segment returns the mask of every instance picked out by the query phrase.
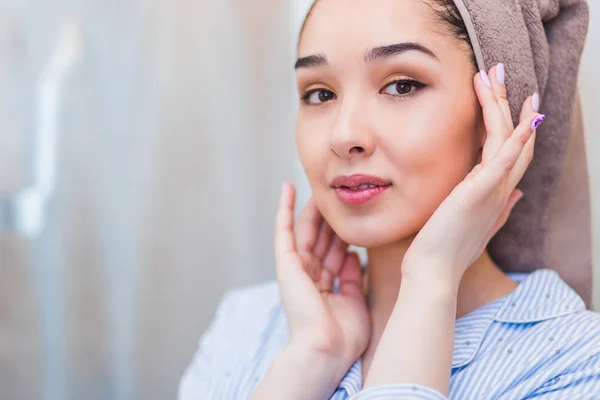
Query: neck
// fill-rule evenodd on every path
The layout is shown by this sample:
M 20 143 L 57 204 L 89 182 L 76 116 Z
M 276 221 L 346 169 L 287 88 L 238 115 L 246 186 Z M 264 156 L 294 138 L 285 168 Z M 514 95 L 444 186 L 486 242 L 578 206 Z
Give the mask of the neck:
M 398 295 L 402 279 L 401 272 L 401 266 L 404 256 L 415 236 L 389 246 L 368 250 L 369 264 L 367 271 L 368 292 L 367 297 L 375 335 L 377 330 L 383 330 L 392 311 Z M 469 267 L 463 276 L 459 288 L 457 302 L 457 310 L 456 319 L 490 302 L 511 292 L 517 285 L 493 262 L 486 249 L 483 254 Z
M 405 254 L 416 235 L 410 238 L 390 246 L 368 250 L 369 260 L 369 265 L 367 269 L 367 300 L 371 321 L 371 342 L 362 356 L 363 384 L 379 341 L 384 331 L 397 299 L 401 283 L 401 265 Z M 513 291 L 517 284 L 504 274 L 492 260 L 486 250 L 465 272 L 460 283 L 457 298 L 457 319 L 466 314 Z

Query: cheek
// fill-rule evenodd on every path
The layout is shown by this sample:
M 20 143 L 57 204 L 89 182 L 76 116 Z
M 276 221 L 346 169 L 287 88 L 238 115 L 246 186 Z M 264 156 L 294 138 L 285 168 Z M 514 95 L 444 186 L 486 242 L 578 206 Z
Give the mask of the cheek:
M 296 143 L 300 159 L 307 177 L 311 186 L 316 182 L 324 179 L 325 164 L 328 150 L 327 136 L 320 123 L 317 121 L 304 118 L 299 114 L 296 124 Z
M 423 107 L 406 110 L 401 114 L 392 115 L 388 113 L 385 129 L 379 130 L 384 133 L 380 138 L 382 152 L 387 153 L 386 158 L 394 164 L 393 168 L 398 175 L 397 179 L 408 189 L 412 187 L 420 188 L 447 183 L 453 187 L 473 168 L 478 149 L 478 140 L 475 111 L 468 107 L 458 107 L 447 104 L 442 104 L 435 107 Z M 429 113 L 428 109 L 438 110 Z
M 381 141 L 383 151 L 387 152 L 386 157 L 392 165 L 395 175 L 397 201 L 403 202 L 407 209 L 413 210 L 412 215 L 415 226 L 423 225 L 439 205 L 473 168 L 478 152 L 478 137 L 476 129 L 476 117 L 474 111 L 447 107 L 445 111 L 434 113 L 425 113 L 415 109 L 409 117 L 402 119 L 405 123 L 398 123 L 397 134 L 382 136 Z

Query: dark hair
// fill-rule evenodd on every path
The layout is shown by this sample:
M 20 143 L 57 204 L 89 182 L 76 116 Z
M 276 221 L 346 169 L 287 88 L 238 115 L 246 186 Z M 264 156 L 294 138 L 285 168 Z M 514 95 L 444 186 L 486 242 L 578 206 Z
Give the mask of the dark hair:
M 461 41 L 466 44 L 466 49 L 470 54 L 474 71 L 477 72 L 477 63 L 471 41 L 464 21 L 454 1 L 455 0 L 424 0 L 424 2 L 432 8 L 441 22 L 441 28 L 448 32 Z
M 473 71 L 477 72 L 477 64 L 469 35 L 465 24 L 456 5 L 453 0 L 422 0 L 428 5 L 429 5 L 436 14 L 441 24 L 439 24 L 444 33 L 450 33 L 458 39 L 464 42 L 471 57 L 472 61 Z M 303 22 L 299 36 L 301 37 L 307 23 L 307 22 L 319 0 L 315 0 L 311 6 Z

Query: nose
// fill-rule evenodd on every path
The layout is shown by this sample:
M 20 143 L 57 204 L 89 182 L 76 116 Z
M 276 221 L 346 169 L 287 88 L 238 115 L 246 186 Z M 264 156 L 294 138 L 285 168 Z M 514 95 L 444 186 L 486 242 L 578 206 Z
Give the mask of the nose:
M 361 110 L 360 103 L 347 100 L 341 104 L 330 136 L 330 148 L 339 158 L 350 159 L 356 157 L 366 157 L 372 154 L 375 149 L 375 142 L 374 137 L 368 123 L 368 114 L 363 106 Z

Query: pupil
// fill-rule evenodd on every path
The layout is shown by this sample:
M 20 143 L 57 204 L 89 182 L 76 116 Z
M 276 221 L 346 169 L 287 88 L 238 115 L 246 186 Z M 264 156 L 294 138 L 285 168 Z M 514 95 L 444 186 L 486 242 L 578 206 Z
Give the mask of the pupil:
M 319 94 L 319 101 L 324 102 L 326 102 L 331 99 L 331 93 L 327 91 L 320 91 Z
M 402 94 L 411 92 L 410 91 L 410 84 L 404 83 L 398 83 L 397 85 L 397 89 L 398 93 Z

